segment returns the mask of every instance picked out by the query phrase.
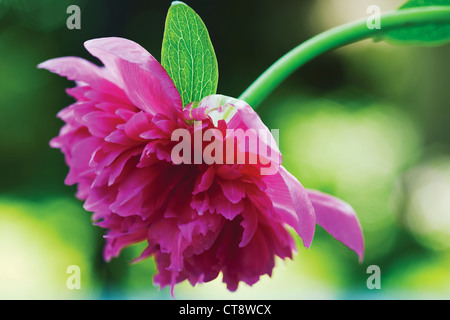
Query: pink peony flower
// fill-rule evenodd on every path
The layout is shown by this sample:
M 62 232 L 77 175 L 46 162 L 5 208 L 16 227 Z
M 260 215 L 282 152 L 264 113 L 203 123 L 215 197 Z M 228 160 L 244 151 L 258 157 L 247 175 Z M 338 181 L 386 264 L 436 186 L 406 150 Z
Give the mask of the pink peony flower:
M 270 132 L 250 106 L 245 102 L 219 95 L 210 96 L 183 108 L 179 93 L 165 70 L 144 48 L 129 40 L 118 38 L 103 38 L 86 41 L 85 48 L 104 63 L 102 68 L 78 57 L 63 57 L 43 62 L 38 66 L 77 82 L 76 86 L 66 91 L 77 101 L 57 114 L 65 123 L 58 136 L 50 141 L 51 146 L 61 150 L 70 169 L 65 181 L 67 185 L 78 184 L 77 198 L 84 200 L 84 209 L 93 212 L 93 219 L 98 226 L 107 229 L 104 257 L 107 261 L 117 256 L 124 247 L 146 240 L 148 246 L 135 261 L 154 256 L 158 271 L 153 281 L 161 287 L 172 286 L 187 279 L 192 285 L 213 280 L 221 273 L 229 290 L 236 290 L 240 281 L 252 285 L 264 274 L 271 275 L 276 257 L 291 258 L 296 246 L 289 230 L 295 230 L 307 248 L 311 245 L 316 223 L 357 253 L 361 260 L 363 253 L 363 240 L 359 223 L 352 208 L 343 201 L 317 191 L 307 190 L 281 165 L 281 156 Z M 176 129 L 185 129 L 195 140 L 195 135 L 211 129 L 224 141 L 234 140 L 237 146 L 235 160 L 240 151 L 247 156 L 255 152 L 260 157 L 256 163 L 237 163 L 230 160 L 223 144 L 224 152 L 213 156 L 223 157 L 223 163 L 174 163 L 172 152 L 179 141 L 173 141 L 172 134 Z M 258 137 L 259 147 L 255 149 L 227 133 L 238 129 L 246 130 L 253 129 L 266 133 Z M 192 157 L 206 150 L 206 146 L 194 147 Z M 270 167 L 275 170 L 269 174 L 262 174 L 262 169 Z

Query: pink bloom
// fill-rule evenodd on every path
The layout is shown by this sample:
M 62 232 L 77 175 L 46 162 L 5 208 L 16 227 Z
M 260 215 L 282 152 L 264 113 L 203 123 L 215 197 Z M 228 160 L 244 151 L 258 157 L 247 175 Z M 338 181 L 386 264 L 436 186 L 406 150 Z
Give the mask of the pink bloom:
M 107 229 L 104 257 L 108 260 L 117 256 L 124 247 L 144 241 L 148 244 L 137 261 L 154 255 L 158 270 L 153 281 L 163 287 L 187 280 L 193 285 L 215 279 L 221 272 L 229 290 L 236 290 L 240 281 L 252 285 L 264 274 L 271 274 L 276 256 L 291 259 L 295 246 L 287 227 L 294 228 L 307 248 L 311 245 L 316 223 L 357 253 L 361 260 L 363 253 L 363 240 L 359 223 L 352 208 L 341 200 L 319 192 L 305 190 L 298 180 L 281 166 L 281 156 L 268 129 L 249 105 L 242 101 L 218 95 L 206 97 L 201 102 L 183 107 L 179 93 L 163 67 L 144 48 L 129 40 L 118 38 L 104 38 L 86 41 L 85 48 L 104 63 L 102 68 L 78 57 L 66 57 L 49 60 L 38 66 L 75 81 L 77 85 L 66 92 L 77 101 L 57 114 L 65 123 L 58 136 L 51 141 L 51 147 L 60 148 L 70 169 L 65 181 L 67 185 L 78 184 L 77 198 L 84 200 L 84 209 L 93 212 L 93 219 L 98 226 Z M 193 135 L 199 130 L 219 129 L 227 140 L 226 129 L 261 130 L 266 133 L 262 146 L 271 149 L 270 164 L 275 167 L 275 174 L 261 175 L 262 161 L 254 164 L 174 164 L 170 153 L 178 142 L 171 140 L 172 131 L 183 128 Z M 199 120 L 203 122 L 200 128 L 195 128 L 193 122 Z M 248 155 L 251 151 L 244 147 L 240 150 Z

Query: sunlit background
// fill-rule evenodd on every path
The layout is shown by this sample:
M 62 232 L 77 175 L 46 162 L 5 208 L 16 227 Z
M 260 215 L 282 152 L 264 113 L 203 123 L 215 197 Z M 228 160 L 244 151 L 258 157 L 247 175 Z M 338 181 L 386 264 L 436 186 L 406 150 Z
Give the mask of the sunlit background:
M 258 112 L 269 128 L 280 129 L 280 147 L 284 157 L 284 164 L 305 186 L 333 194 L 347 201 L 355 208 L 362 225 L 366 245 L 364 262 L 359 263 L 356 255 L 318 227 L 311 249 L 305 250 L 298 240 L 298 252 L 292 260 L 278 262 L 271 278 L 265 276 L 253 287 L 241 284 L 237 292 L 231 294 L 220 280 L 194 287 L 185 282 L 175 288 L 175 299 L 345 299 L 450 298 L 450 46 L 435 48 L 397 47 L 387 44 L 364 41 L 321 56 L 295 73 L 259 107 Z M 98 63 L 83 47 L 83 42 L 95 37 L 118 36 L 137 41 L 159 60 L 165 17 L 170 1 L 0 0 L 0 299 L 171 299 L 169 290 L 156 288 L 151 281 L 156 268 L 152 260 L 129 264 L 144 246 L 138 245 L 125 250 L 121 256 L 107 264 L 102 260 L 103 230 L 92 225 L 90 216 L 75 197 L 75 187 L 65 186 L 63 182 L 68 170 L 61 153 L 47 144 L 63 124 L 55 114 L 73 101 L 63 91 L 73 83 L 35 67 L 41 61 L 60 56 L 80 56 Z M 237 97 L 266 68 L 287 51 L 315 34 L 337 25 L 368 16 L 366 10 L 369 5 L 378 4 L 383 12 L 396 9 L 403 1 L 322 0 L 282 1 L 258 0 L 186 1 L 203 19 L 209 30 L 219 63 L 219 93 Z M 81 7 L 81 30 L 70 30 L 66 27 L 67 7 L 73 3 Z M 79 265 L 81 274 L 81 289 L 67 289 L 67 266 Z M 381 289 L 367 289 L 369 265 L 378 265 L 381 271 Z

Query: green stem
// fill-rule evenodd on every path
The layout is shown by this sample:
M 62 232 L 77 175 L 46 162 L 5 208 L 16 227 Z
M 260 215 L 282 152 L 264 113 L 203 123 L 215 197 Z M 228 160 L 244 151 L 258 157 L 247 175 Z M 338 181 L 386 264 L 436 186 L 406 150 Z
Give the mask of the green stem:
M 381 15 L 381 29 L 370 29 L 367 25 L 367 18 L 334 28 L 319 34 L 296 47 L 283 56 L 270 67 L 262 74 L 256 80 L 239 98 L 255 108 L 284 80 L 305 63 L 322 54 L 333 49 L 365 39 L 371 38 L 375 36 L 391 30 L 413 25 L 420 25 L 430 23 L 450 23 L 450 6 L 433 6 L 424 8 L 404 9 Z

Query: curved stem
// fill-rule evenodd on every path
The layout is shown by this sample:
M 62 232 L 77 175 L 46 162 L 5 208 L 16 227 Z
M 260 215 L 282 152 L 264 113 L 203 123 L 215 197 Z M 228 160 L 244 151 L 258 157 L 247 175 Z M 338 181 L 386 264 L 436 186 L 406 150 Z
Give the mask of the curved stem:
M 336 48 L 365 39 L 370 38 L 388 31 L 412 25 L 420 25 L 430 23 L 450 23 L 450 6 L 431 6 L 431 7 L 400 10 L 385 14 L 381 16 L 381 29 L 370 29 L 367 25 L 367 19 L 364 19 L 337 27 L 324 32 L 317 35 L 296 47 L 290 51 L 277 61 L 262 74 L 256 80 L 248 89 L 243 92 L 239 98 L 255 108 L 284 80 L 305 63 L 321 54 Z

